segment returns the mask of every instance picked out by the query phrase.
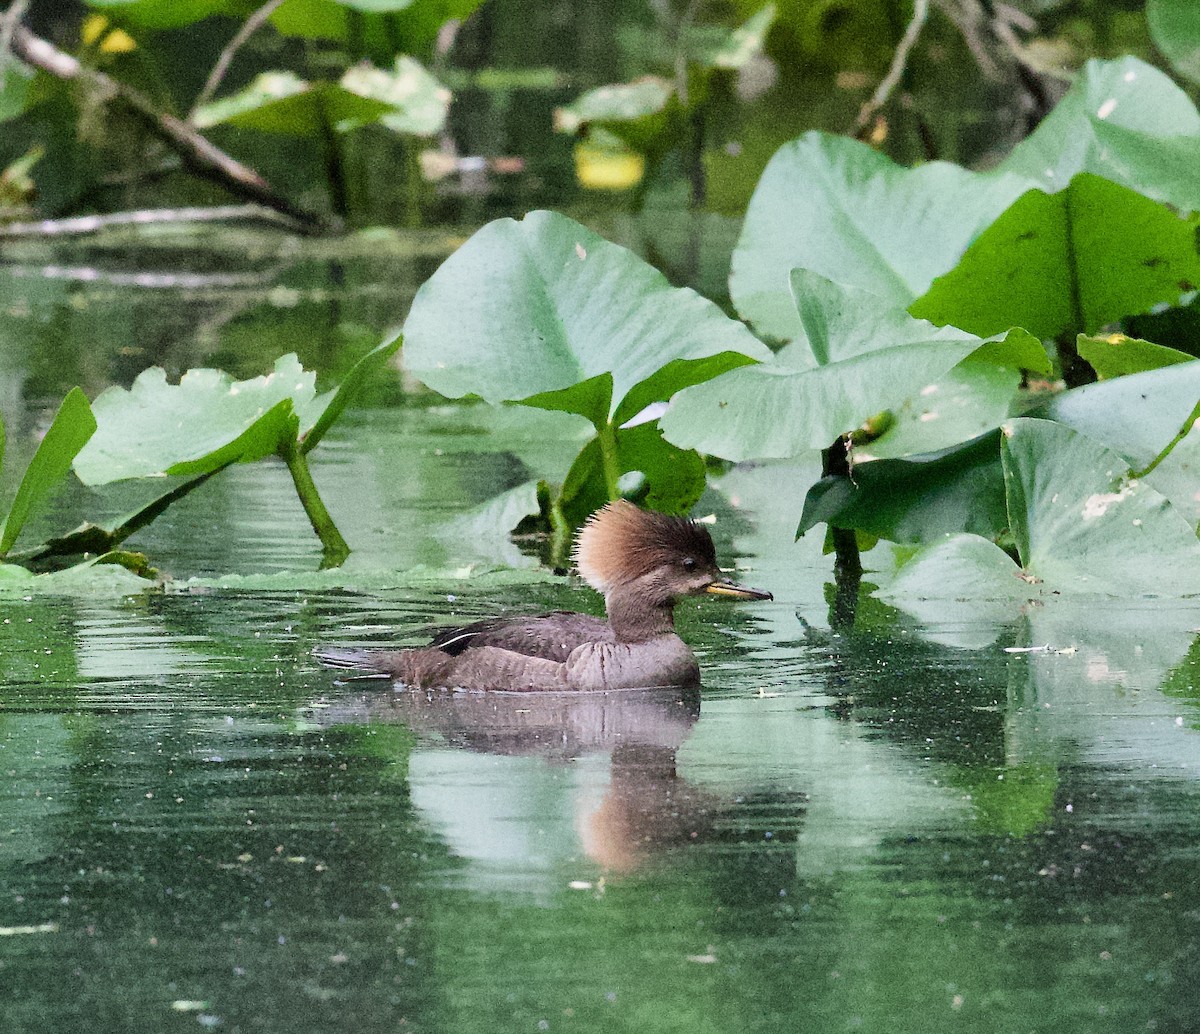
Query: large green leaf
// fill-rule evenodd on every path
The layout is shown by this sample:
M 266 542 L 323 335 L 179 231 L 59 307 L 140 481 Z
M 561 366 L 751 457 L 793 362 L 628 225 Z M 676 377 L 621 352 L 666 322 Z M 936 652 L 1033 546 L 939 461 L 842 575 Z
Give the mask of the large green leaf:
M 797 535 L 802 535 L 819 523 L 862 531 L 900 543 L 930 543 L 950 534 L 963 533 L 995 540 L 1009 527 L 998 430 L 975 440 L 940 452 L 900 459 L 883 459 L 856 465 L 851 477 L 827 477 L 813 485 L 806 497 Z
M 1090 439 L 1052 421 L 1021 418 L 1005 426 L 1001 445 L 1008 515 L 1021 560 L 1020 569 L 993 544 L 973 536 L 952 536 L 915 554 L 880 594 L 891 600 L 967 597 L 980 600 L 1053 600 L 1062 595 L 1105 595 L 1117 597 L 1193 595 L 1200 580 L 1200 543 L 1191 527 L 1166 499 L 1142 481 L 1134 480 L 1119 456 Z
M 33 457 L 22 479 L 8 514 L 0 528 L 0 555 L 6 554 L 14 544 L 28 518 L 70 471 L 72 462 L 97 429 L 97 422 L 82 390 L 76 387 L 68 393 Z
M 851 477 L 828 477 L 814 485 L 807 498 L 798 532 L 803 533 L 819 522 L 855 529 L 900 542 L 927 542 L 941 534 L 968 532 L 996 540 L 1008 527 L 997 434 L 993 433 L 948 450 L 896 460 L 884 459 L 856 463 Z M 1029 410 L 1031 416 L 1053 419 L 1121 455 L 1123 463 L 1142 470 L 1191 427 L 1200 393 L 1200 363 L 1190 362 L 1130 375 L 1058 394 Z M 1190 524 L 1200 519 L 1194 472 L 1200 441 L 1190 434 L 1168 459 L 1147 476 L 1148 484 L 1169 499 Z M 857 458 L 869 454 L 875 443 L 868 443 L 853 453 Z
M 859 465 L 878 459 L 905 457 L 936 452 L 976 438 L 998 427 L 1015 413 L 1013 408 L 1020 405 L 1022 372 L 1014 366 L 996 365 L 977 352 L 953 368 L 944 376 L 891 410 L 886 428 L 876 437 L 856 442 L 852 454 Z
M 293 136 L 319 136 L 330 128 L 346 131 L 374 122 L 395 111 L 392 105 L 333 83 L 308 83 L 291 72 L 262 72 L 241 92 L 204 105 L 194 113 L 194 123 L 202 129 L 221 124 Z
M 1058 591 L 1171 595 L 1195 594 L 1200 583 L 1200 544 L 1193 529 L 1163 496 L 1143 482 L 1129 478 L 1129 470 L 1119 455 L 1063 425 L 1047 420 L 1018 419 L 1005 426 L 1001 445 L 1010 523 L 1024 569 Z
M 1200 114 L 1191 100 L 1166 74 L 1136 58 L 1127 57 L 1110 61 L 1090 60 L 1065 96 L 1031 136 L 1017 145 L 996 171 L 1024 175 L 1045 191 L 1063 190 L 1077 173 L 1088 171 L 1186 211 L 1200 211 L 1200 179 L 1193 174 L 1200 163 Z
M 1065 189 L 1050 195 L 1034 189 L 1024 194 L 974 242 L 954 269 L 935 281 L 929 291 L 910 306 L 913 315 L 987 336 L 1019 324 L 1044 339 L 1065 333 L 1092 333 L 1122 316 L 1145 312 L 1158 303 L 1174 303 L 1200 283 L 1200 259 L 1196 247 L 1197 219 L 1179 217 L 1167 207 L 1120 185 L 1086 173 L 1073 177 Z
M 304 413 L 306 425 L 316 421 L 325 405 L 315 398 L 315 375 L 302 369 L 294 354 L 279 358 L 271 374 L 238 382 L 222 371 L 207 369 L 188 370 L 177 386 L 168 384 L 164 370 L 156 366 L 140 374 L 129 391 L 115 386 L 101 394 L 93 405 L 99 429 L 75 461 L 76 472 L 85 484 L 96 485 L 133 477 L 204 474 L 233 462 L 249 462 L 277 453 L 282 445 L 297 438 L 297 412 Z
M 1168 57 L 1176 71 L 1196 82 L 1200 82 L 1200 6 L 1193 0 L 1147 0 L 1146 15 L 1152 37 L 1157 47 Z
M 450 257 L 418 292 L 405 326 L 404 364 L 423 383 L 451 398 L 475 393 L 490 402 L 515 401 L 579 413 L 599 426 L 614 419 L 622 423 L 649 402 L 665 400 L 682 387 L 757 359 L 769 359 L 769 351 L 742 326 L 691 290 L 673 288 L 660 273 L 622 247 L 610 243 L 564 215 L 534 211 L 521 222 L 505 219 L 488 224 Z
M 1084 386 L 1052 397 L 1031 410 L 1029 415 L 1058 421 L 1106 446 L 1121 455 L 1128 464 L 1139 470 L 1149 465 L 1188 423 L 1200 397 L 1200 361 L 1191 361 Z
M 801 329 L 788 286 L 789 271 L 799 266 L 846 285 L 873 291 L 891 305 L 903 307 L 927 289 L 934 278 L 952 268 L 974 238 L 1031 185 L 1024 176 L 981 177 L 950 163 L 932 162 L 911 170 L 900 166 L 867 145 L 845 138 L 812 132 L 783 146 L 772 158 L 755 189 L 732 262 L 730 292 L 739 313 L 766 336 L 790 341 Z
M 757 186 L 734 257 L 729 291 L 739 312 L 767 336 L 790 341 L 800 328 L 787 294 L 786 274 L 794 267 L 808 268 L 847 285 L 869 288 L 903 306 L 927 291 L 935 278 L 952 270 L 973 240 L 1025 192 L 1063 190 L 1077 173 L 1092 173 L 1184 211 L 1200 211 L 1200 116 L 1187 96 L 1162 73 L 1133 58 L 1109 62 L 1090 62 L 1049 118 L 993 172 L 976 174 L 946 163 L 931 162 L 913 169 L 902 168 L 868 147 L 843 138 L 811 133 L 786 145 L 773 157 Z
M 666 437 L 674 443 L 734 460 L 787 457 L 826 446 L 879 412 L 899 405 L 946 375 L 948 371 L 973 354 L 998 366 L 1043 369 L 1048 360 L 1040 344 L 1024 331 L 1014 330 L 999 342 L 989 342 L 951 327 L 935 327 L 864 291 L 838 285 L 806 270 L 794 270 L 791 280 L 802 336 L 768 362 L 731 372 L 717 380 L 681 391 L 661 421 Z

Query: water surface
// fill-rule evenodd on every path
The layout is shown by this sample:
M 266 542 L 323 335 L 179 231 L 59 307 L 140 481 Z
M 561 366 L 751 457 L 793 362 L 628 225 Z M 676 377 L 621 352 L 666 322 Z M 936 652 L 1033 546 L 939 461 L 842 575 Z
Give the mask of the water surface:
M 0 596 L 0 1031 L 466 1031 L 1190 1031 L 1200 1000 L 1200 810 L 1195 603 L 1158 601 L 1050 605 L 1011 614 L 954 603 L 903 615 L 862 594 L 838 599 L 818 536 L 791 542 L 809 467 L 757 466 L 724 474 L 700 504 L 737 576 L 776 593 L 769 604 L 685 603 L 678 621 L 704 667 L 703 693 L 548 696 L 413 694 L 376 683 L 338 683 L 310 657 L 320 642 L 384 643 L 418 624 L 562 607 L 597 611 L 600 600 L 574 580 L 552 575 L 478 512 L 500 493 L 563 471 L 582 439 L 577 423 L 553 414 L 436 403 L 392 372 L 314 455 L 314 475 L 355 551 L 340 589 L 308 579 L 320 556 L 282 466 L 237 467 L 214 479 L 136 541 L 175 582 L 166 593 Z M 78 279 L 3 275 L 3 401 L 14 467 L 31 452 L 50 403 L 72 384 L 127 383 L 150 360 L 177 370 L 208 361 L 248 377 L 293 348 L 330 380 L 399 319 L 428 259 L 407 257 L 383 291 L 379 269 L 304 259 L 266 286 L 231 284 L 114 290 Z M 30 533 L 44 533 L 128 509 L 127 488 L 97 493 L 72 486 Z M 187 580 L 229 574 L 273 576 L 224 588 Z

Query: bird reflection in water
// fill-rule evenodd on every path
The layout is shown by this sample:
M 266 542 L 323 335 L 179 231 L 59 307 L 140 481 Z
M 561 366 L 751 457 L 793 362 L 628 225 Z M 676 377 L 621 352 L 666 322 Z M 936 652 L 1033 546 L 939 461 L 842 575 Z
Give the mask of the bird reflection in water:
M 532 855 L 543 857 L 560 841 L 560 861 L 582 854 L 611 874 L 632 873 L 677 847 L 727 838 L 732 824 L 722 820 L 735 806 L 734 801 L 688 782 L 677 773 L 676 756 L 700 716 L 700 695 L 696 688 L 611 691 L 570 694 L 473 693 L 400 689 L 390 692 L 355 693 L 322 701 L 311 709 L 308 716 L 322 726 L 399 722 L 415 732 L 420 742 L 409 763 L 414 803 L 441 829 L 458 855 L 495 858 L 507 850 L 494 844 L 497 839 L 526 840 Z M 547 808 L 542 797 L 559 793 L 576 776 L 569 809 Z M 497 759 L 540 759 L 532 785 L 528 767 L 517 769 Z M 607 781 L 578 772 L 578 765 L 590 765 L 591 775 L 607 760 Z M 520 863 L 520 844 L 508 849 L 504 862 Z M 571 774 L 560 779 L 565 764 L 572 764 Z M 491 837 L 480 828 L 489 824 L 496 827 Z M 513 803 L 516 795 L 540 800 Z

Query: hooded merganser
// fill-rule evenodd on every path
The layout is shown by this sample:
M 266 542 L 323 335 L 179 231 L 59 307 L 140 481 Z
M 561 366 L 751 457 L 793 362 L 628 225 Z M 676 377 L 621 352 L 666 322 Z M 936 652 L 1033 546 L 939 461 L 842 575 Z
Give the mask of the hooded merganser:
M 605 597 L 608 620 L 566 611 L 535 616 L 490 619 L 462 627 L 441 630 L 427 647 L 397 650 L 317 649 L 317 658 L 330 666 L 363 670 L 395 679 L 409 686 L 518 691 L 581 691 L 697 685 L 700 672 L 693 652 L 674 631 L 673 608 L 679 597 L 706 593 L 740 599 L 770 600 L 772 594 L 725 580 L 717 566 L 714 546 L 707 529 L 688 519 L 658 514 L 620 499 L 594 513 L 579 534 L 572 556 L 583 579 Z

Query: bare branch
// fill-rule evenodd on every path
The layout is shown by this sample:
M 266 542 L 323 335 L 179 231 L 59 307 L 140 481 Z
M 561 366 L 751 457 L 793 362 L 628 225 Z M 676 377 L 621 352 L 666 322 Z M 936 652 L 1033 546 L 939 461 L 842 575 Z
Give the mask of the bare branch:
M 939 0 L 939 6 L 943 12 L 958 28 L 968 48 L 985 78 L 995 80 L 1000 78 L 999 67 L 990 55 L 983 37 L 989 34 L 988 19 L 982 6 L 975 0 L 961 0 L 957 4 L 951 0 Z
M 193 122 L 197 110 L 209 101 L 219 87 L 236 53 L 241 47 L 269 18 L 274 11 L 282 4 L 283 0 L 270 0 L 250 15 L 223 50 L 213 68 L 204 86 L 196 98 L 187 118 L 189 125 Z
M 307 231 L 323 230 L 328 224 L 323 217 L 295 204 L 275 191 L 259 173 L 223 152 L 182 120 L 161 111 L 143 94 L 99 71 L 82 66 L 78 60 L 21 26 L 16 26 L 12 36 L 12 52 L 24 62 L 65 80 L 77 82 L 93 92 L 102 102 L 122 107 L 177 153 L 192 172 L 218 184 L 236 195 L 263 205 L 287 216 Z
M 26 222 L 0 223 L 0 239 L 63 236 L 82 236 L 118 227 L 170 224 L 188 224 L 239 221 L 263 221 L 291 228 L 294 222 L 275 211 L 256 204 L 230 206 L 148 209 Z
M 0 18 L 0 77 L 2 77 L 9 57 L 13 34 L 16 27 L 24 16 L 29 6 L 30 0 L 14 0 Z
M 914 0 L 913 15 L 897 48 L 888 72 L 878 86 L 871 98 L 862 106 L 856 121 L 856 131 L 861 133 L 875 115 L 887 102 L 891 94 L 900 81 L 905 71 L 908 57 L 920 34 L 928 17 L 929 0 Z

